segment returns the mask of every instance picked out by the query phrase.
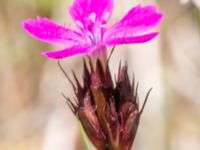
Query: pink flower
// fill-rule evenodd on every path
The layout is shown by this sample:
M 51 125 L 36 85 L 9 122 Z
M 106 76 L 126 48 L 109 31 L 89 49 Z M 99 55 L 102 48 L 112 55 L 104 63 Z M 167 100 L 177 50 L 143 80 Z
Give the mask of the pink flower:
M 160 21 L 163 15 L 157 11 L 156 7 L 152 5 L 143 7 L 139 5 L 131 9 L 123 18 L 113 25 L 107 29 L 106 25 L 112 13 L 113 9 L 113 0 L 75 0 L 69 10 L 70 14 L 78 28 L 77 30 L 73 30 L 64 26 L 62 26 L 51 21 L 46 18 L 38 17 L 37 20 L 27 19 L 23 24 L 24 29 L 31 35 L 41 41 L 53 44 L 60 44 L 65 46 L 64 49 L 51 52 L 45 52 L 42 54 L 50 58 L 62 58 L 80 54 L 89 55 L 93 52 L 99 50 L 99 47 L 120 45 L 121 44 L 138 43 L 142 43 L 150 40 L 154 38 L 159 32 L 155 32 L 147 33 L 148 30 L 156 26 Z

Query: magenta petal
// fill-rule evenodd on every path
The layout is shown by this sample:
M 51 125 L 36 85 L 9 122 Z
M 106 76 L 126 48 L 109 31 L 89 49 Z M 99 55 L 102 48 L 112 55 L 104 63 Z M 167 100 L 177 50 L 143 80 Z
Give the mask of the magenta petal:
M 104 24 L 107 22 L 111 15 L 113 10 L 113 0 L 74 0 L 74 2 L 72 6 L 70 8 L 70 13 L 73 19 L 78 27 L 83 29 L 83 28 L 87 29 L 96 22 Z
M 105 44 L 109 46 L 113 46 L 122 44 L 137 43 L 143 43 L 148 41 L 152 39 L 158 35 L 158 32 L 154 32 L 156 33 L 145 34 L 147 35 L 136 36 L 132 36 L 128 37 L 129 36 L 125 37 L 121 36 L 120 38 L 119 35 L 116 39 L 116 37 L 114 38 L 111 37 L 110 39 L 105 42 Z
M 86 55 L 91 53 L 90 48 L 89 46 L 76 46 L 68 48 L 61 50 L 59 50 L 51 52 L 43 52 L 42 54 L 47 57 L 49 58 L 58 59 L 59 59 L 75 55 L 77 55 L 81 54 Z
M 43 42 L 59 44 L 66 44 L 70 45 L 75 43 L 83 43 L 84 41 L 79 33 L 76 32 L 70 29 L 63 26 L 57 24 L 45 18 L 38 17 L 37 20 L 27 19 L 23 24 L 24 29 L 32 36 L 39 40 L 43 41 Z
M 160 13 L 158 13 L 155 6 L 151 6 L 141 7 L 140 5 L 136 7 L 135 7 L 128 12 L 121 20 L 108 29 L 107 30 L 104 34 L 103 40 L 105 41 L 103 42 L 109 41 L 111 37 L 120 38 L 124 37 L 125 38 L 133 37 L 134 36 L 138 36 L 142 35 L 142 32 L 144 35 L 144 32 L 156 26 L 160 21 L 163 15 Z

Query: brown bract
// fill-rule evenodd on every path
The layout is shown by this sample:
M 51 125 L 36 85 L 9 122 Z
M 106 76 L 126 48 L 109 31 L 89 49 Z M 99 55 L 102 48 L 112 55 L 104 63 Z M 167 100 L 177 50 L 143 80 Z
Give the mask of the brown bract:
M 75 92 L 76 98 L 73 102 L 70 98 L 65 97 L 70 108 L 80 121 L 88 137 L 93 144 L 97 150 L 130 150 L 132 146 L 137 130 L 141 114 L 143 110 L 149 94 L 151 90 L 147 93 L 143 106 L 139 111 L 139 102 L 137 88 L 138 90 L 138 83 L 136 86 L 133 78 L 132 83 L 129 78 L 127 69 L 127 65 L 122 66 L 120 62 L 117 78 L 116 76 L 114 83 L 111 76 L 110 70 L 108 65 L 104 69 L 100 60 L 96 60 L 95 70 L 90 62 L 88 68 L 85 61 L 83 67 L 84 68 L 83 75 L 83 85 L 78 81 L 76 75 L 73 73 L 76 84 L 73 83 L 64 71 L 59 62 L 59 66 L 71 83 Z

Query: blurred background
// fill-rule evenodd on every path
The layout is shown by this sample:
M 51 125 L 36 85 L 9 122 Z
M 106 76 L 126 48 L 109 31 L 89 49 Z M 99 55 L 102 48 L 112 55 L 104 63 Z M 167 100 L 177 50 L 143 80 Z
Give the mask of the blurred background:
M 69 96 L 73 96 L 72 88 L 58 67 L 56 60 L 49 60 L 43 57 L 40 53 L 45 50 L 51 50 L 59 48 L 43 43 L 34 39 L 25 33 L 21 26 L 22 21 L 28 18 L 35 18 L 39 16 L 47 17 L 61 24 L 69 26 L 73 28 L 74 25 L 68 13 L 68 8 L 73 0 L 0 0 L 0 150 L 85 150 L 76 119 L 67 106 L 64 99 L 61 95 L 62 92 Z M 140 83 L 139 90 L 141 104 L 149 88 L 154 87 L 144 111 L 133 148 L 135 150 L 200 150 L 200 0 L 115 0 L 115 9 L 109 24 L 113 23 L 120 18 L 132 7 L 139 3 L 144 4 L 157 4 L 159 8 L 165 15 L 163 22 L 157 29 L 161 32 L 160 36 L 150 42 L 143 44 L 117 46 L 110 63 L 114 75 L 117 71 L 118 63 L 119 59 L 128 61 L 130 74 L 134 72 L 136 79 Z M 75 56 L 61 61 L 69 75 L 71 75 L 71 70 L 75 70 L 75 72 L 81 74 L 82 62 L 82 56 Z

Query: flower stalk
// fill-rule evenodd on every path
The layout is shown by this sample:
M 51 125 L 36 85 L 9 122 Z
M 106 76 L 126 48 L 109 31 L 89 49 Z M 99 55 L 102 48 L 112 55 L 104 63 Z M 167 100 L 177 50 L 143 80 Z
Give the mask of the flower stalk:
M 90 145 L 89 140 L 84 130 L 80 121 L 78 121 L 79 126 L 80 128 L 81 134 L 83 138 L 84 144 L 85 142 L 86 148 L 87 150 L 91 150 L 91 146 Z
M 91 56 L 87 56 L 89 57 L 89 61 L 90 60 L 94 70 L 96 70 L 96 63 L 98 59 L 101 61 L 104 72 L 106 71 L 107 61 L 108 61 L 107 58 L 107 50 L 106 46 L 102 45 L 100 46 L 99 46 L 92 52 Z

